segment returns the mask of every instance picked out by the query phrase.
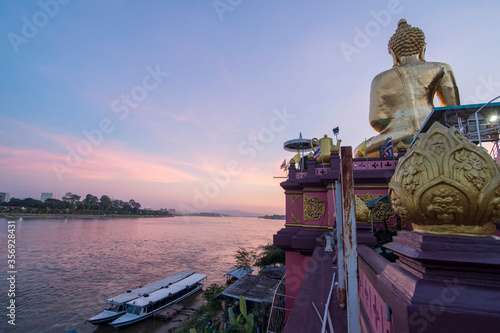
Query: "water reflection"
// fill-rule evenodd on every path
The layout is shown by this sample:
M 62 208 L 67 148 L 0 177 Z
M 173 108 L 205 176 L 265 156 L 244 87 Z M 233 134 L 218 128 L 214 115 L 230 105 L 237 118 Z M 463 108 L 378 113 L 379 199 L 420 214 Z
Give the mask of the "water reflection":
M 4 319 L 0 324 L 0 331 L 25 332 L 65 332 L 71 329 L 81 332 L 116 332 L 111 326 L 96 327 L 90 324 L 85 324 L 85 320 L 100 312 L 106 298 L 157 280 L 183 269 L 193 270 L 209 275 L 208 283 L 224 283 L 224 275 L 234 264 L 233 255 L 240 246 L 250 249 L 272 242 L 272 235 L 283 226 L 283 221 L 266 220 L 254 218 L 175 217 L 151 219 L 103 219 L 89 220 L 57 219 L 37 220 L 25 219 L 16 221 L 16 231 L 18 276 L 16 298 L 17 311 L 16 326 L 13 330 Z M 120 332 L 154 332 L 163 326 L 165 322 L 149 319 L 142 323 L 120 330 Z M 1 248 L 6 248 L 7 220 L 1 220 L 0 225 Z M 6 281 L 1 281 L 0 290 L 7 290 Z

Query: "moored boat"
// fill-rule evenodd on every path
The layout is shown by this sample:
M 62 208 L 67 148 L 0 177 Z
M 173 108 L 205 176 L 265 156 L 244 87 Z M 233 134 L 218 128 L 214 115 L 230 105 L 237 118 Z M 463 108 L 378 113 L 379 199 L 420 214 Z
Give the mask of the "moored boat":
M 105 301 L 104 311 L 93 317 L 87 320 L 87 322 L 97 325 L 105 324 L 116 319 L 125 314 L 126 307 L 126 303 L 144 295 L 147 295 L 155 291 L 182 280 L 194 274 L 194 271 L 184 270 L 175 274 L 137 289 L 131 290 L 116 296 L 109 298 Z
M 155 313 L 190 296 L 200 290 L 206 282 L 207 275 L 195 273 L 181 280 L 166 287 L 153 292 L 126 303 L 126 313 L 110 323 L 111 326 L 118 328 L 130 325 L 150 317 Z

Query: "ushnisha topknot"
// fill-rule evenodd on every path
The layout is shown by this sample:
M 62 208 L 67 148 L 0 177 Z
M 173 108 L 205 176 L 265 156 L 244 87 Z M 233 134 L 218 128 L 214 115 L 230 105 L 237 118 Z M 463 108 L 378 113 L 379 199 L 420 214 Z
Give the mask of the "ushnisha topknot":
M 413 27 L 407 23 L 406 19 L 401 19 L 398 23 L 396 31 L 390 39 L 388 45 L 389 50 L 393 51 L 395 55 L 400 56 L 409 56 L 419 54 L 425 46 L 425 35 L 423 31 L 417 27 Z

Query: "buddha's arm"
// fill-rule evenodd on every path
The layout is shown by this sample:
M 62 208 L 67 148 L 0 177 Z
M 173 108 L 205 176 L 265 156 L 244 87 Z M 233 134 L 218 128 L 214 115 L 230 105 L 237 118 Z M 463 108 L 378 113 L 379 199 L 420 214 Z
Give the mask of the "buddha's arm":
M 460 101 L 458 89 L 452 69 L 448 65 L 444 64 L 444 74 L 438 85 L 436 93 L 440 101 L 443 106 L 447 106 L 460 105 Z
M 386 82 L 391 79 L 388 72 L 377 75 L 372 82 L 370 96 L 370 104 L 369 117 L 370 125 L 378 132 L 382 131 L 393 117 L 393 112 L 394 96 L 391 95 L 391 87 Z

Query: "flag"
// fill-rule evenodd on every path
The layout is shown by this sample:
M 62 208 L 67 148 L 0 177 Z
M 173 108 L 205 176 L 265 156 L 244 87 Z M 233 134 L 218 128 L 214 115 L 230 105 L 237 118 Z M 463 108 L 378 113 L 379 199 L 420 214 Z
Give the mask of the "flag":
M 286 165 L 287 166 L 286 162 L 286 158 L 285 158 L 280 168 L 281 169 L 285 169 Z
M 392 157 L 393 155 L 393 147 L 392 138 L 390 137 L 389 136 L 386 140 L 386 145 L 384 155 L 384 157 Z
M 359 149 L 359 152 L 364 156 L 366 156 L 366 138 L 365 140 Z
M 315 147 L 314 150 L 313 158 L 315 158 L 319 157 L 321 153 L 320 147 L 319 145 Z

